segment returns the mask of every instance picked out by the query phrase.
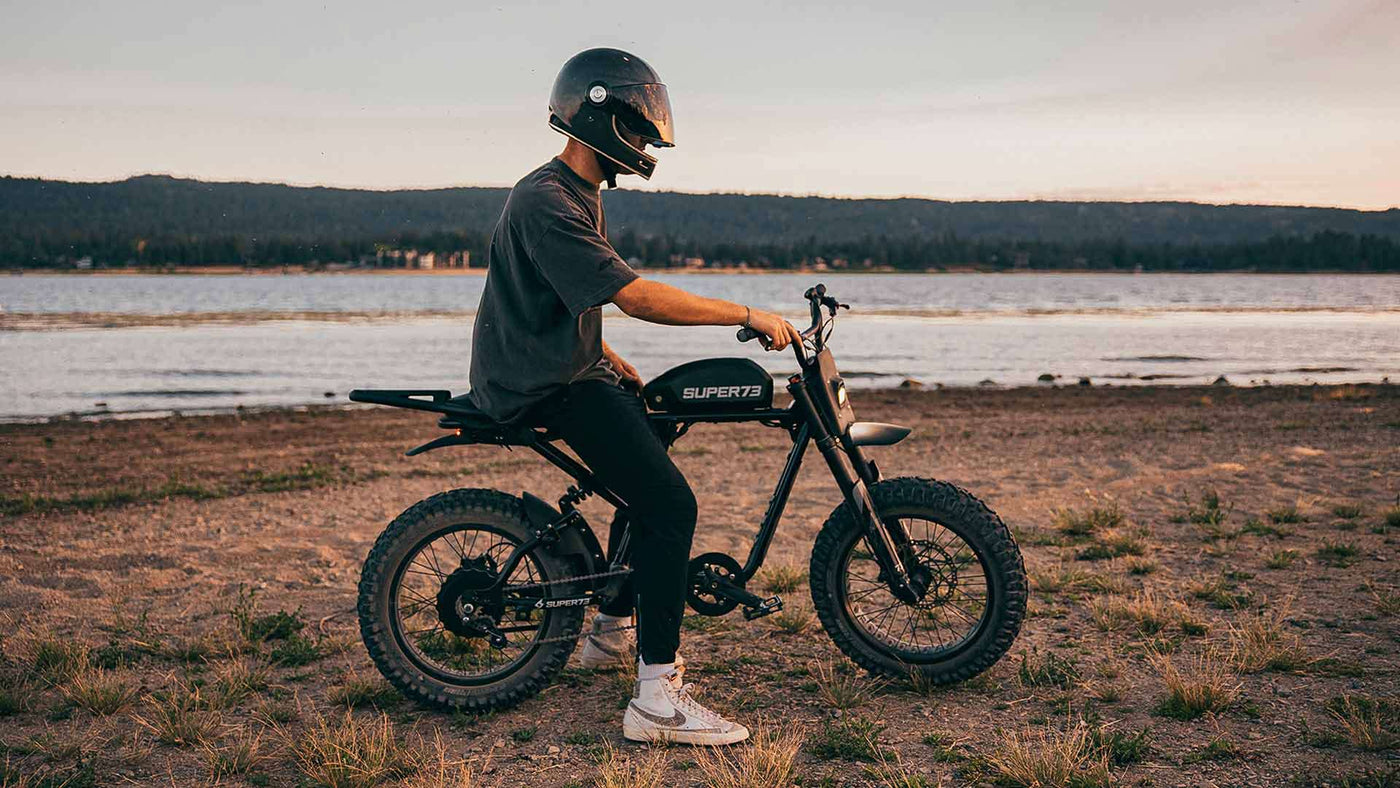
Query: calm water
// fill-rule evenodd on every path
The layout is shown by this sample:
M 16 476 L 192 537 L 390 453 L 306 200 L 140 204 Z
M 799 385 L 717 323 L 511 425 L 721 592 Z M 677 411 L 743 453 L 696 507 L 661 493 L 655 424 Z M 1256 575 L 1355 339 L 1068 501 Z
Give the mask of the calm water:
M 930 385 L 1031 384 L 1044 372 L 1071 384 L 1082 376 L 1113 384 L 1207 383 L 1222 374 L 1237 384 L 1400 380 L 1400 276 L 1150 275 L 924 275 L 657 275 L 696 293 L 742 301 L 801 317 L 803 288 L 820 279 L 853 310 L 841 316 L 831 346 L 852 385 L 889 386 L 910 378 Z M 465 390 L 473 311 L 483 282 L 477 276 L 32 276 L 0 278 L 0 310 L 9 314 L 285 313 L 286 319 L 231 325 L 193 322 L 175 327 L 87 328 L 0 331 L 0 419 L 26 419 L 69 413 L 193 411 L 234 407 L 341 401 L 353 387 L 425 387 Z M 649 378 L 685 360 L 722 355 L 752 357 L 777 375 L 793 371 L 793 358 L 734 342 L 732 329 L 655 327 L 614 313 L 606 323 L 605 336 Z M 392 318 L 355 322 L 297 319 L 308 312 L 411 313 Z M 450 312 L 448 316 L 414 317 L 420 311 Z

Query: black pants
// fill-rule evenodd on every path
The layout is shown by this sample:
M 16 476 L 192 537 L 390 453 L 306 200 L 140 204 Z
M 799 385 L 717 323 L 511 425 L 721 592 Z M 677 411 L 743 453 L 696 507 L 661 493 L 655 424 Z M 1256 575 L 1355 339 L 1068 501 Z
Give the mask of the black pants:
M 605 381 L 592 380 L 576 383 L 538 404 L 530 415 L 530 421 L 555 431 L 604 484 L 626 501 L 634 525 L 631 550 L 633 573 L 621 597 L 601 612 L 621 616 L 631 614 L 635 598 L 638 650 L 648 665 L 674 662 L 687 590 L 687 566 L 696 523 L 696 501 L 690 486 L 647 421 L 644 403 L 636 393 Z M 626 525 L 626 516 L 619 512 L 612 522 L 608 551 L 610 558 Z

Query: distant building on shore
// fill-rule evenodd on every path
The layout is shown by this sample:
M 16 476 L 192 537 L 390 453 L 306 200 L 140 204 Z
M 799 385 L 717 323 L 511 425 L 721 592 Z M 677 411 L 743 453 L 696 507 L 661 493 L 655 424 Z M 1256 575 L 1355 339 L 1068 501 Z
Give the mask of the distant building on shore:
M 375 266 L 379 268 L 402 268 L 422 270 L 468 268 L 470 264 L 470 252 L 465 250 L 451 252 L 440 254 L 430 251 L 424 252 L 414 249 L 383 248 L 376 250 Z

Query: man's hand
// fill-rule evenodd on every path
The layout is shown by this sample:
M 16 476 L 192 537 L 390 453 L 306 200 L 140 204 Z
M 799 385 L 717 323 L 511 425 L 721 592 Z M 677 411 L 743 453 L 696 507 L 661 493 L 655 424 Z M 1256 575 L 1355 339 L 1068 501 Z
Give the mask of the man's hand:
M 769 341 L 765 348 L 770 350 L 779 351 L 783 350 L 792 343 L 800 342 L 800 332 L 789 322 L 777 314 L 755 309 L 750 309 L 749 326 L 765 335 Z
M 604 341 L 603 346 L 603 355 L 616 372 L 621 376 L 623 385 L 635 389 L 638 393 L 642 390 L 644 383 L 637 369 L 619 355 Z

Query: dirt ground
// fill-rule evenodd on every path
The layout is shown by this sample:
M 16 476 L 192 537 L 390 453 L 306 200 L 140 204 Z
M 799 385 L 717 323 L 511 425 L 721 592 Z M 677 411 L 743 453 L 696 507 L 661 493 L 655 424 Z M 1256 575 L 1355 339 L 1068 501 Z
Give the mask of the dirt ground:
M 1034 588 L 1029 617 L 1011 653 L 981 678 L 947 689 L 874 682 L 849 666 L 811 616 L 804 574 L 813 537 L 840 497 L 816 452 L 810 453 L 769 558 L 757 585 L 790 586 L 787 615 L 745 623 L 740 616 L 687 620 L 681 649 L 706 702 L 761 731 L 786 735 L 776 746 L 735 748 L 730 757 L 749 765 L 790 760 L 794 776 L 726 784 L 707 755 L 681 746 L 656 750 L 622 741 L 620 705 L 631 688 L 625 676 L 574 669 L 517 709 L 485 716 L 451 715 L 409 704 L 379 679 L 360 642 L 353 608 L 360 563 L 383 525 L 415 501 L 450 487 L 486 487 L 558 498 L 567 478 L 528 451 L 464 447 L 406 459 L 402 451 L 438 434 L 432 415 L 381 409 L 274 411 L 218 416 L 0 426 L 0 785 L 297 785 L 460 784 L 442 775 L 443 765 L 464 762 L 481 785 L 932 785 L 1397 786 L 1400 694 L 1400 386 L 1252 388 L 1082 388 L 856 392 L 858 416 L 915 427 L 908 441 L 872 452 L 886 476 L 929 476 L 967 487 L 997 511 L 1018 535 Z M 783 433 L 754 425 L 698 426 L 674 450 L 701 503 L 696 551 L 746 552 L 784 459 Z M 595 498 L 583 510 L 598 530 L 609 515 Z

